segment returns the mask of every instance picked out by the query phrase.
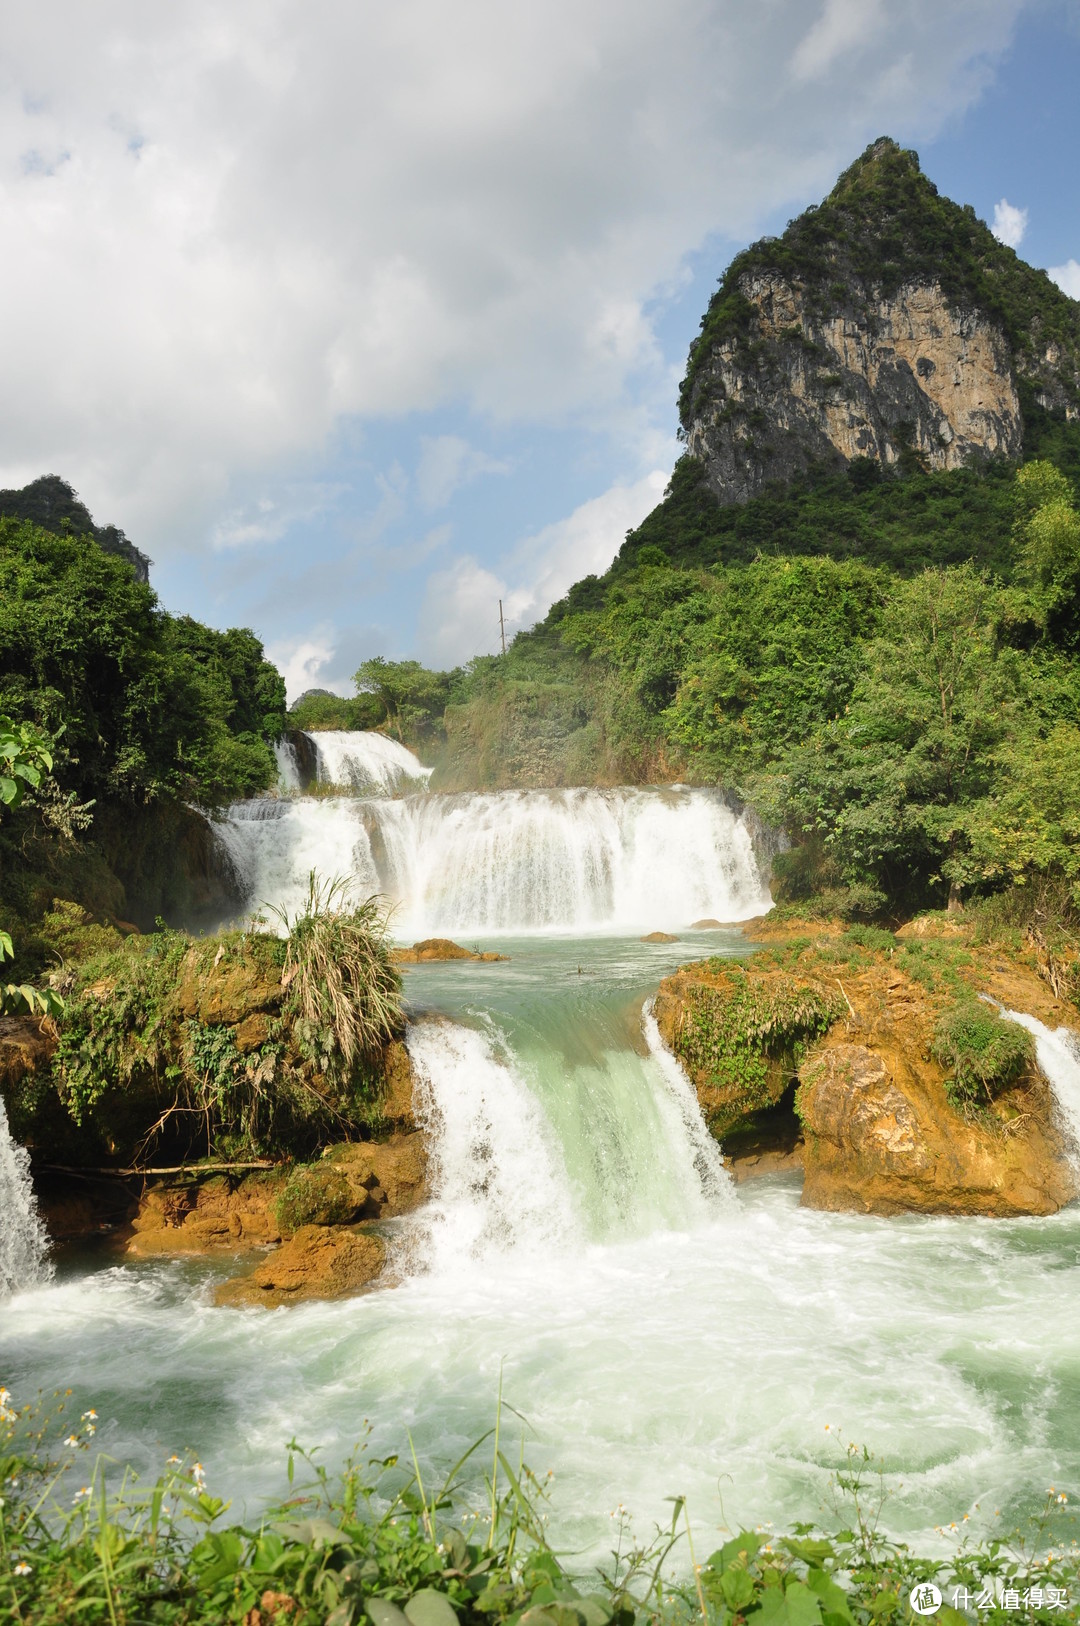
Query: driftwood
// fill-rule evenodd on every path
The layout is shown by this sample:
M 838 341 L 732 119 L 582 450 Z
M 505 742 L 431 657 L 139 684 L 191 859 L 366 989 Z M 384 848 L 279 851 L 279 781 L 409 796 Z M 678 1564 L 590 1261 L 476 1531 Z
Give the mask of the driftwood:
M 167 1175 L 188 1173 L 197 1174 L 244 1170 L 270 1169 L 281 1166 L 269 1159 L 245 1162 L 224 1162 L 180 1165 L 167 1167 L 142 1167 L 122 1168 L 90 1167 L 79 1168 L 48 1163 L 40 1166 L 53 1172 L 61 1172 L 78 1176 L 109 1176 L 119 1178 L 128 1178 L 136 1176 Z

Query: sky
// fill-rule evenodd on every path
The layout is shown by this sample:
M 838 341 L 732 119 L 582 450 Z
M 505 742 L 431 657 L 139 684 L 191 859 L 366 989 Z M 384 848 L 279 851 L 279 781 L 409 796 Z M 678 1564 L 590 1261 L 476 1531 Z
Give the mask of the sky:
M 358 662 L 376 653 L 446 668 L 499 648 L 499 599 L 509 634 L 532 623 L 582 575 L 606 568 L 627 533 L 660 499 L 677 454 L 677 385 L 709 295 L 734 252 L 824 196 L 841 170 L 880 134 L 915 147 L 934 182 L 1080 299 L 1080 0 L 569 0 L 399 0 L 391 7 L 349 0 L 40 1 L 32 8 L 7 1 L 0 39 L 0 339 L 0 487 L 18 486 L 46 471 L 69 479 L 100 523 L 117 523 L 154 560 L 151 579 L 168 610 L 256 630 L 295 694 L 312 685 L 348 692 Z

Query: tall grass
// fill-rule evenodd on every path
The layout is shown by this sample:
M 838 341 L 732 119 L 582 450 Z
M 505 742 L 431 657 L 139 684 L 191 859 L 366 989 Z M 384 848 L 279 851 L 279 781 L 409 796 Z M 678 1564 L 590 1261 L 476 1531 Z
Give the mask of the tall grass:
M 403 1019 L 400 1000 L 401 978 L 391 962 L 386 930 L 388 915 L 376 897 L 357 902 L 346 878 L 322 879 L 313 869 L 309 874 L 306 902 L 294 915 L 279 907 L 271 910 L 287 932 L 282 984 L 286 1014 L 292 1016 L 300 1048 L 323 1072 L 342 1082 L 351 1078 L 361 1064 L 370 1064 L 380 1058 L 387 1043 L 402 1031 Z

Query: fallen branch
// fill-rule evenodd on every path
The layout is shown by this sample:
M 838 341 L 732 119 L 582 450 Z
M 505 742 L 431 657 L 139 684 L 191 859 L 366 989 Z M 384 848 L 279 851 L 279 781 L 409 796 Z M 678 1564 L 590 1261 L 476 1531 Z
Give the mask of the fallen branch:
M 180 1174 L 185 1173 L 197 1174 L 238 1170 L 252 1170 L 276 1168 L 282 1165 L 271 1160 L 259 1160 L 244 1162 L 222 1162 L 195 1164 L 191 1163 L 167 1167 L 134 1167 L 130 1168 L 78 1167 L 49 1164 L 39 1165 L 44 1169 L 78 1175 L 97 1175 L 124 1178 L 136 1176 Z

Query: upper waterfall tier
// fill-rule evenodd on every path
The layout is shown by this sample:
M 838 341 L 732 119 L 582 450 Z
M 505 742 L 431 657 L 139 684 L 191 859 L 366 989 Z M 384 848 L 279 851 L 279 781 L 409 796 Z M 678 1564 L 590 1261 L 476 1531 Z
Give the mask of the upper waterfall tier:
M 321 731 L 308 736 L 315 748 L 317 783 L 348 788 L 362 795 L 392 795 L 406 789 L 415 789 L 426 783 L 432 770 L 422 765 L 417 757 L 403 745 L 380 733 L 368 731 Z
M 393 929 L 401 936 L 541 930 L 628 930 L 687 925 L 704 916 L 731 923 L 760 913 L 771 905 L 744 817 L 734 812 L 720 793 L 706 790 L 621 788 L 430 795 L 391 799 L 262 800 L 237 804 L 219 829 L 251 909 L 268 903 L 292 910 L 302 904 L 308 871 L 352 876 L 360 893 L 380 893 L 395 906 Z

